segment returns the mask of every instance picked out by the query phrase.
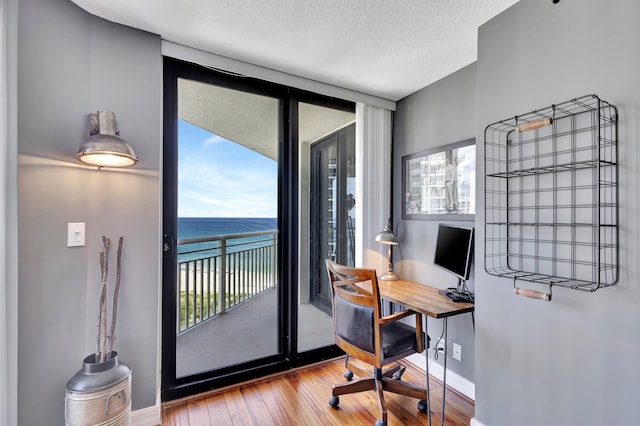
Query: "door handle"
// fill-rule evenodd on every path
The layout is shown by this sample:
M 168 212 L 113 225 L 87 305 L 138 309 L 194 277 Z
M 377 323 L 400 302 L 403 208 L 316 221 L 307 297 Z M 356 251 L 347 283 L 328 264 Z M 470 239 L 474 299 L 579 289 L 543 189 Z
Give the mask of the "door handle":
M 163 247 L 164 257 L 167 258 L 172 257 L 174 252 L 175 244 L 175 240 L 172 235 L 168 234 L 164 234 L 163 237 Z

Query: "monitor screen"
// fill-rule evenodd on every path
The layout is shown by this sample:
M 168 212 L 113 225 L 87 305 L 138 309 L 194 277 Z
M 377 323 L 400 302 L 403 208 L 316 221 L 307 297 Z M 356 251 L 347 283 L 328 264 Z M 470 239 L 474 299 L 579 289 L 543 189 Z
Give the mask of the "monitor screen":
M 457 227 L 439 224 L 434 260 L 434 264 L 452 273 L 462 280 L 468 280 L 470 271 L 471 262 L 473 251 L 473 240 L 474 228 L 467 228 Z

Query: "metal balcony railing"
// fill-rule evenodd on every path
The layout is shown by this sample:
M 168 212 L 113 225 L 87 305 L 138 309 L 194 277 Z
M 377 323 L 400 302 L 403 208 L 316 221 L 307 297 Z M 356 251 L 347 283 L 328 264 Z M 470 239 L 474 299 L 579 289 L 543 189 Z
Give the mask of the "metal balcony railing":
M 277 249 L 277 230 L 237 234 L 183 239 L 178 241 L 177 300 L 178 300 L 177 329 L 179 334 L 207 320 L 223 314 L 229 309 L 277 286 Z

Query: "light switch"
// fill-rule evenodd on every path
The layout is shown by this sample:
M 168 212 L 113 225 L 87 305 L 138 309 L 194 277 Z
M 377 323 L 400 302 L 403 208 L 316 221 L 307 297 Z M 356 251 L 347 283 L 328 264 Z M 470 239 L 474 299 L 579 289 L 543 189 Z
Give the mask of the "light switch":
M 68 239 L 67 246 L 70 247 L 85 246 L 85 223 L 68 223 Z

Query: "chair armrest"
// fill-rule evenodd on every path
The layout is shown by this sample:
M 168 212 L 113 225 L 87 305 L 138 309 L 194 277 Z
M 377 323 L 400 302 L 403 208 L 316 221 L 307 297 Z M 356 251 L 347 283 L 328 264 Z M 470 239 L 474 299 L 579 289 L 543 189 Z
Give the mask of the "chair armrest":
M 411 310 L 406 309 L 389 315 L 384 317 L 380 318 L 380 324 L 385 324 L 390 322 L 394 322 L 406 317 L 413 315 L 420 314 L 416 312 Z

